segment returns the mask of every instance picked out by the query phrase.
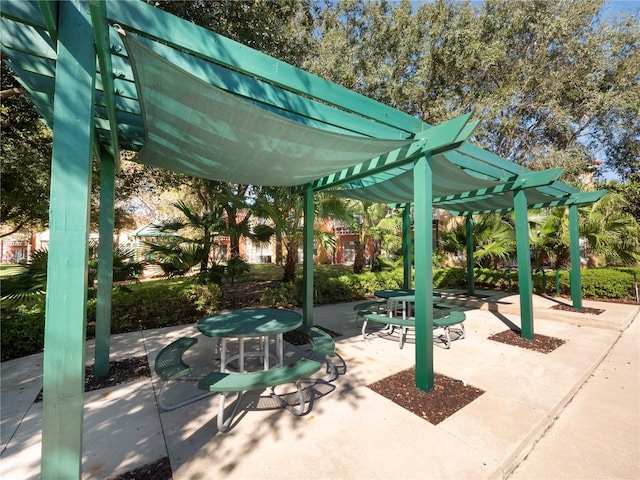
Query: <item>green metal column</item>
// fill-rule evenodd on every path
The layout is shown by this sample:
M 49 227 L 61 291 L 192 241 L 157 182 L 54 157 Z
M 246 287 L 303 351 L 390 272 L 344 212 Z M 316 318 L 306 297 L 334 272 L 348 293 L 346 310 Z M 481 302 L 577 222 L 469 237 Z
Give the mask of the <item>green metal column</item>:
M 109 374 L 109 361 L 112 287 L 113 279 L 113 250 L 115 175 L 115 160 L 110 154 L 103 150 L 101 154 L 100 175 L 100 200 L 99 225 L 98 275 L 96 314 L 95 353 L 95 376 L 103 377 Z
M 412 285 L 412 251 L 411 244 L 412 246 L 411 235 L 411 207 L 408 203 L 403 209 L 402 224 L 402 237 L 403 267 L 404 289 L 411 289 Z
M 533 293 L 529 237 L 529 231 L 526 195 L 524 190 L 517 190 L 514 196 L 515 227 L 516 231 L 518 271 L 521 324 L 521 337 L 526 339 L 533 340 L 534 336 L 532 298 Z
M 570 245 L 570 259 L 571 263 L 570 280 L 570 288 L 573 308 L 582 309 L 581 280 L 581 269 L 579 243 L 579 221 L 578 206 L 574 204 L 569 206 L 569 223 Z
M 475 295 L 474 264 L 474 243 L 473 230 L 474 224 L 472 215 L 468 214 L 466 217 L 466 221 L 465 225 L 466 229 L 466 251 L 467 273 L 467 291 L 468 295 Z
M 432 391 L 434 386 L 433 343 L 433 282 L 432 259 L 432 160 L 430 154 L 415 161 L 414 172 L 414 213 L 415 311 L 415 337 L 416 387 L 425 391 Z
M 312 189 L 308 189 L 303 192 L 304 208 L 303 248 L 303 290 L 302 295 L 304 324 L 308 326 L 313 326 L 313 308 L 314 294 L 313 263 L 314 215 L 314 193 Z
M 87 4 L 77 1 L 59 2 L 58 53 L 56 67 L 50 202 L 50 239 L 48 265 L 43 373 L 43 412 L 41 476 L 45 479 L 79 479 L 81 475 L 83 425 L 83 403 L 85 368 L 85 345 L 89 223 L 95 70 L 95 51 L 91 25 L 85 14 Z

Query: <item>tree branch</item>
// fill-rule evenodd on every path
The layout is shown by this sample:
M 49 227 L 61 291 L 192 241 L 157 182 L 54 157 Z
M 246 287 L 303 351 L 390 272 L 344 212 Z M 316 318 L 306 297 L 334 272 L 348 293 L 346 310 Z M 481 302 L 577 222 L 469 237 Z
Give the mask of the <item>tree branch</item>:
M 22 223 L 17 224 L 13 229 L 5 233 L 0 234 L 0 238 L 3 238 L 11 235 L 17 232 L 22 229 L 22 228 L 25 224 L 25 222 L 20 222 Z
M 0 100 L 4 100 L 7 98 L 18 95 L 27 93 L 27 90 L 23 88 L 18 87 L 14 87 L 5 90 L 1 90 L 0 93 Z

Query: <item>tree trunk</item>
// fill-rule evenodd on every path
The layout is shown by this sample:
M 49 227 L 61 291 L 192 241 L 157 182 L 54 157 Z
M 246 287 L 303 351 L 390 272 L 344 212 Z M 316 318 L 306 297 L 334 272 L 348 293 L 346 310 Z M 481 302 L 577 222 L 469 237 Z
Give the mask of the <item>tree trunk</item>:
M 372 257 L 371 270 L 373 272 L 378 272 L 382 271 L 382 265 L 378 260 L 382 252 L 382 247 L 381 242 L 379 238 L 375 238 L 373 241 Z
M 282 265 L 283 263 L 282 246 L 283 248 L 282 234 L 279 230 L 277 233 L 276 231 L 276 242 L 275 261 L 276 265 Z
M 286 259 L 284 270 L 283 278 L 283 282 L 291 282 L 295 280 L 296 267 L 298 262 L 297 248 L 297 244 L 291 243 L 288 245 Z
M 208 269 L 210 251 L 211 251 L 212 244 L 209 232 L 205 231 L 204 235 L 203 244 L 203 250 L 200 268 L 200 272 L 206 272 Z
M 356 243 L 356 252 L 353 267 L 353 273 L 358 274 L 363 273 L 365 265 L 364 247 L 361 243 Z

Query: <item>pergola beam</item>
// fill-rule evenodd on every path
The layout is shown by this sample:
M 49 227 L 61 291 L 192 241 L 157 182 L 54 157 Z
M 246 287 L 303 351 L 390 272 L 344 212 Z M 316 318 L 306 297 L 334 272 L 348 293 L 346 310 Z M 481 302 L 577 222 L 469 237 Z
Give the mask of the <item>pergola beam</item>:
M 403 265 L 403 285 L 405 289 L 411 289 L 412 285 L 412 250 L 411 227 L 411 208 L 410 204 L 405 204 L 402 211 L 402 243 Z
M 582 309 L 581 278 L 581 263 L 579 245 L 579 223 L 578 206 L 575 204 L 569 206 L 569 231 L 570 253 L 570 291 L 573 307 L 578 309 Z
M 474 267 L 475 266 L 474 253 L 474 239 L 473 235 L 474 229 L 474 223 L 472 215 L 466 215 L 465 221 L 466 243 L 467 282 L 467 291 L 468 295 L 475 295 L 475 290 Z
M 93 28 L 103 90 L 110 132 L 111 145 L 107 150 L 112 156 L 116 163 L 116 171 L 118 171 L 120 162 L 119 155 L 119 147 L 118 128 L 113 71 L 111 56 L 108 26 L 106 19 L 106 2 L 100 1 L 90 0 L 89 5 L 92 24 Z
M 538 172 L 531 172 L 512 178 L 505 180 L 505 183 L 491 187 L 455 194 L 434 198 L 432 202 L 443 204 L 449 201 L 459 200 L 474 201 L 474 197 L 500 194 L 524 188 L 531 188 L 549 184 L 558 179 L 564 172 L 564 168 L 556 168 Z
M 607 193 L 607 189 L 589 192 L 581 192 L 572 194 L 568 197 L 547 202 L 541 202 L 529 204 L 527 209 L 533 209 L 548 208 L 560 206 L 580 205 L 593 203 L 598 200 Z M 438 207 L 445 209 L 452 208 L 448 211 L 454 215 L 473 215 L 493 213 L 504 213 L 513 211 L 513 207 L 497 209 L 477 210 L 460 210 L 454 209 L 457 205 L 447 205 L 446 202 L 438 202 Z
M 314 294 L 313 263 L 314 217 L 314 190 L 308 189 L 302 193 L 303 197 L 304 222 L 303 229 L 303 291 L 302 293 L 303 321 L 306 326 L 313 326 L 313 308 Z
M 526 195 L 525 190 L 520 190 L 515 193 L 514 199 L 516 242 L 518 269 L 519 292 L 521 323 L 521 337 L 530 340 L 534 340 L 533 311 L 532 296 L 533 292 L 532 283 L 528 217 Z
M 58 33 L 58 1 L 52 0 L 38 0 L 38 4 L 45 24 L 48 31 L 54 47 L 56 46 Z
M 457 148 L 462 140 L 462 134 L 470 135 L 472 130 L 465 128 L 469 122 L 471 114 L 466 114 L 433 127 L 420 135 L 422 140 L 359 164 L 327 176 L 310 183 L 310 187 L 317 191 L 339 186 L 344 184 L 376 175 L 392 168 L 399 167 L 411 163 L 419 156 L 427 153 L 431 156 L 433 151 L 440 151 L 450 148 Z M 471 122 L 475 129 L 477 122 Z
M 431 219 L 432 215 L 432 157 L 427 154 L 415 161 L 414 172 L 414 217 L 419 220 L 414 223 L 415 305 L 415 377 L 416 387 L 427 392 L 433 390 L 434 386 L 433 329 L 433 271 L 432 248 L 433 236 Z
M 116 163 L 112 155 L 103 149 L 100 150 L 100 198 L 99 221 L 98 272 L 97 298 L 96 303 L 95 364 L 94 370 L 96 377 L 103 377 L 108 375 L 109 369 L 110 338 L 111 330 L 112 290 L 113 281 L 114 213 L 115 181 Z

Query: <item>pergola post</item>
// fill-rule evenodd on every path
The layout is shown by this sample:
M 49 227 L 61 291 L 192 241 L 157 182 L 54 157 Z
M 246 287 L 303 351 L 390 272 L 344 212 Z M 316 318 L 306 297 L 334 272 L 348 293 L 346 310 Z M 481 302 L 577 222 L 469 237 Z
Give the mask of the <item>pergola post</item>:
M 314 217 L 314 192 L 311 188 L 307 188 L 302 194 L 303 198 L 304 221 L 303 234 L 303 289 L 302 296 L 304 324 L 307 326 L 313 326 L 313 308 L 314 296 L 313 261 Z
M 533 315 L 532 296 L 533 292 L 529 237 L 529 231 L 526 195 L 524 189 L 515 191 L 514 198 L 515 226 L 516 234 L 519 290 L 521 323 L 521 337 L 530 340 L 534 340 Z
M 416 387 L 424 391 L 431 391 L 434 387 L 433 341 L 433 298 L 432 243 L 433 239 L 432 224 L 432 159 L 429 153 L 415 161 L 414 170 L 414 220 L 415 304 L 415 345 Z
M 103 377 L 109 374 L 109 361 L 112 293 L 113 275 L 113 249 L 115 178 L 115 162 L 113 156 L 101 149 L 100 178 L 99 242 L 98 253 L 98 277 L 96 307 L 95 360 L 95 376 Z
M 472 214 L 467 214 L 465 223 L 466 233 L 466 252 L 467 274 L 467 291 L 468 295 L 475 295 L 474 264 L 474 245 L 473 230 L 474 224 Z
M 402 220 L 402 239 L 403 267 L 403 279 L 404 283 L 403 287 L 406 289 L 411 289 L 412 285 L 412 254 L 411 223 L 411 207 L 408 203 L 403 209 Z
M 570 290 L 573 308 L 582 309 L 581 278 L 581 268 L 579 242 L 579 222 L 578 205 L 574 204 L 569 206 L 569 219 L 570 253 L 571 270 L 570 273 Z
M 86 6 L 77 1 L 59 2 L 58 53 L 56 65 L 50 205 L 50 239 L 48 265 L 43 373 L 43 413 L 41 477 L 47 479 L 77 479 L 81 478 L 83 423 L 83 404 L 85 373 L 85 348 L 89 218 L 90 202 L 94 91 L 96 65 L 93 35 L 90 22 L 85 14 Z

